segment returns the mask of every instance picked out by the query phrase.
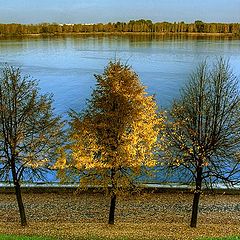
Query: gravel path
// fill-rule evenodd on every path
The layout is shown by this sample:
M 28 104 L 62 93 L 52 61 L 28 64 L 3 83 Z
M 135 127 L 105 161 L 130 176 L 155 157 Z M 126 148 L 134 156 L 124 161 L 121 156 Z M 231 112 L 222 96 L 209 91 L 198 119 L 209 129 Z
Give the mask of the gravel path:
M 89 229 L 96 224 L 104 224 L 107 222 L 109 206 L 109 197 L 98 193 L 76 194 L 71 193 L 65 194 L 48 193 L 38 194 L 29 193 L 23 195 L 27 218 L 29 223 L 34 225 L 39 224 L 54 224 L 59 226 L 63 223 L 70 226 L 74 226 L 78 224 L 91 224 L 86 228 Z M 188 225 L 190 220 L 192 199 L 193 195 L 186 193 L 157 193 L 147 194 L 129 196 L 122 196 L 117 198 L 116 219 L 116 224 L 136 224 L 135 229 L 140 228 L 139 230 L 144 231 L 139 227 L 153 224 L 159 224 L 165 226 L 178 226 L 188 229 Z M 240 222 L 240 195 L 202 195 L 200 201 L 199 222 L 199 226 L 214 226 L 215 234 L 219 231 L 215 229 L 219 229 L 223 228 L 219 233 L 236 234 L 240 234 L 239 222 Z M 19 219 L 17 206 L 14 194 L 0 194 L 0 231 L 5 232 L 1 229 L 8 224 L 13 224 L 18 225 Z

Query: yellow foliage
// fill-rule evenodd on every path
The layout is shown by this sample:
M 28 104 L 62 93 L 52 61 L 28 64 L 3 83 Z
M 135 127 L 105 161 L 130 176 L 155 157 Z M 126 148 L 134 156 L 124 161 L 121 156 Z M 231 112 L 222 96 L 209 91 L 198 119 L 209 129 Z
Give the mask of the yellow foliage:
M 89 102 L 88 108 L 80 115 L 72 113 L 71 130 L 69 138 L 70 143 L 68 147 L 68 152 L 70 149 L 70 165 L 81 171 L 86 171 L 93 176 L 102 176 L 95 178 L 93 177 L 82 179 L 82 183 L 89 183 L 93 184 L 94 179 L 102 184 L 115 186 L 115 188 L 129 184 L 129 179 L 125 177 L 130 173 L 140 173 L 141 167 L 146 166 L 151 167 L 155 166 L 156 162 L 154 158 L 154 150 L 157 145 L 158 134 L 164 127 L 164 118 L 157 113 L 157 106 L 153 96 L 149 96 L 145 90 L 145 87 L 141 84 L 137 75 L 131 68 L 118 62 L 110 62 L 102 75 L 95 76 L 97 81 L 96 89 L 92 92 L 92 98 Z M 66 166 L 66 162 L 60 159 L 57 163 L 59 167 Z

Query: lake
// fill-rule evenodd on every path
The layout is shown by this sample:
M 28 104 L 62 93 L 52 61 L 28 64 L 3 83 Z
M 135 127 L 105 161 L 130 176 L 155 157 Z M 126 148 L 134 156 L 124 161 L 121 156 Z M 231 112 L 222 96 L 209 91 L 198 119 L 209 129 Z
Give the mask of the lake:
M 236 75 L 240 77 L 240 39 L 234 39 L 215 37 L 190 37 L 175 35 L 171 36 L 159 35 L 154 36 L 150 35 L 112 35 L 108 36 L 100 35 L 82 35 L 78 36 L 61 37 L 0 39 L 0 68 L 5 63 L 15 66 L 20 67 L 25 74 L 28 74 L 39 81 L 42 92 L 50 92 L 54 94 L 54 105 L 56 113 L 66 117 L 69 109 L 81 110 L 85 105 L 85 99 L 90 97 L 90 94 L 95 84 L 94 74 L 102 73 L 104 68 L 111 59 L 120 59 L 124 62 L 132 66 L 139 76 L 144 85 L 147 85 L 149 94 L 155 94 L 159 105 L 167 107 L 171 104 L 171 100 L 177 97 L 180 89 L 188 78 L 191 73 L 201 61 L 208 59 L 210 62 L 220 56 L 229 59 L 232 68 Z
M 201 61 L 206 59 L 211 62 L 218 57 L 222 56 L 229 60 L 234 73 L 240 78 L 240 39 L 214 37 L 191 37 L 172 35 L 174 36 L 155 35 L 157 36 L 145 35 L 111 35 L 107 36 L 101 35 L 82 35 L 78 36 L 60 37 L 0 39 L 0 68 L 5 63 L 22 68 L 23 73 L 28 74 L 39 81 L 42 92 L 50 92 L 54 94 L 54 100 L 55 113 L 60 114 L 66 119 L 68 109 L 80 110 L 84 108 L 86 98 L 89 98 L 92 90 L 95 84 L 94 74 L 100 74 L 111 59 L 120 59 L 124 62 L 132 66 L 139 76 L 144 85 L 147 85 L 149 94 L 155 94 L 159 105 L 166 107 L 170 106 L 172 99 L 178 97 L 180 89 L 188 79 L 191 73 Z M 47 179 L 55 181 L 55 177 L 49 175 Z

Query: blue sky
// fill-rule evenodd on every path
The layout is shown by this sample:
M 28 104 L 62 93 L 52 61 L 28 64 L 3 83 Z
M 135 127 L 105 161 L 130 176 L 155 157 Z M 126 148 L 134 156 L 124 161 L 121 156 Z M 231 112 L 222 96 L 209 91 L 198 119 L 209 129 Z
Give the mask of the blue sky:
M 13 23 L 11 22 L 26 23 L 55 22 L 64 23 L 88 23 L 126 21 L 133 19 L 150 19 L 155 22 L 158 21 L 167 21 L 171 22 L 178 21 L 192 22 L 196 20 L 202 20 L 206 22 L 240 22 L 240 0 L 0 0 L 0 23 Z

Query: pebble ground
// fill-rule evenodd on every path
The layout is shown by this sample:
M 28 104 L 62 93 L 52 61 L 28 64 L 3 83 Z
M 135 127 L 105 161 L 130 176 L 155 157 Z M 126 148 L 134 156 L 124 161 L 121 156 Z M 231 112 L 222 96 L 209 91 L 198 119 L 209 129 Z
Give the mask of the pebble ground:
M 116 237 L 131 239 L 193 239 L 204 236 L 240 236 L 240 195 L 202 195 L 200 201 L 198 225 L 196 229 L 189 228 L 189 223 L 191 215 L 191 207 L 193 195 L 189 193 L 145 193 L 140 195 L 126 196 L 121 196 L 117 199 L 116 214 L 116 224 L 110 227 L 107 223 L 109 204 L 109 197 L 99 193 L 82 193 L 77 194 L 73 193 L 24 193 L 23 196 L 27 218 L 29 226 L 24 228 L 19 225 L 19 218 L 16 200 L 14 194 L 8 194 L 0 193 L 0 233 L 55 236 L 64 239 L 82 239 L 87 236 L 94 236 L 111 238 Z

